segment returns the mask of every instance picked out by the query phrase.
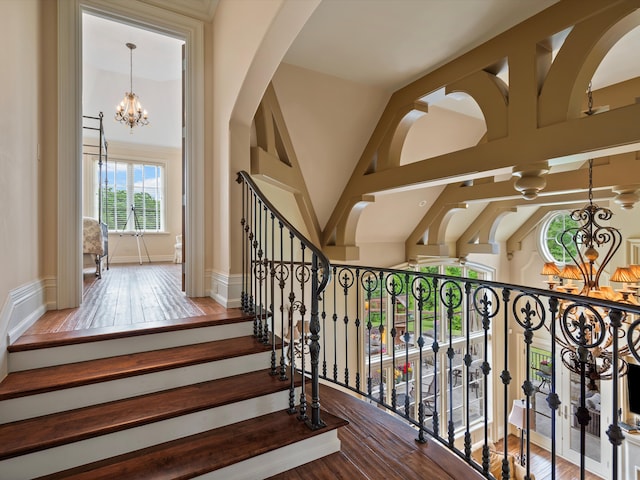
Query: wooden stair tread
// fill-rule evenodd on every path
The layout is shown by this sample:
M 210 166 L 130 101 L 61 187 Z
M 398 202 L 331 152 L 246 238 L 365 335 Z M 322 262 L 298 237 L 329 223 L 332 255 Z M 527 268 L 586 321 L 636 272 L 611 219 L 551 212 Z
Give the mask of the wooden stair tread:
M 285 390 L 290 386 L 290 381 L 282 381 L 276 376 L 271 376 L 267 369 L 253 372 L 124 399 L 0 425 L 0 459 L 8 458 L 142 425 L 256 397 Z M 296 380 L 296 385 L 301 384 L 301 377 Z
M 251 336 L 241 337 L 130 354 L 75 363 L 41 368 L 10 373 L 0 384 L 0 400 L 40 393 L 122 378 L 191 365 L 268 351 L 270 347 L 264 345 Z
M 347 421 L 322 411 L 322 418 L 327 427 L 313 431 L 294 415 L 290 415 L 282 410 L 199 434 L 176 440 L 61 472 L 41 477 L 40 480 L 66 479 L 71 480 L 110 480 L 114 478 L 125 480 L 158 478 L 185 479 L 192 478 L 233 464 L 335 429 L 347 425 Z
M 8 347 L 8 352 L 16 352 L 99 341 L 138 336 L 219 325 L 243 322 L 252 320 L 253 316 L 248 315 L 240 309 L 228 309 L 223 312 L 199 316 L 152 322 L 142 324 L 138 323 L 134 324 L 60 332 L 42 334 L 24 335 L 17 339 L 13 344 Z

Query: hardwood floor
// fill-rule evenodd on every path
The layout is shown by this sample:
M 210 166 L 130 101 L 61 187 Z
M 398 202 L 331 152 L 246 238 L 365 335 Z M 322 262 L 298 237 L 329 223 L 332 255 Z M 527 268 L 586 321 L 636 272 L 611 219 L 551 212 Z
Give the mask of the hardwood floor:
M 416 432 L 407 424 L 385 413 L 373 405 L 359 400 L 350 395 L 329 387 L 321 386 L 321 404 L 323 409 L 348 421 L 349 425 L 340 429 L 338 434 L 341 441 L 341 451 L 319 460 L 272 477 L 268 480 L 332 479 L 336 478 L 355 479 L 414 479 L 418 478 L 468 480 L 476 478 L 484 478 L 436 441 L 430 440 L 424 445 L 415 442 Z M 531 472 L 537 480 L 551 479 L 550 452 L 531 444 Z M 574 480 L 580 478 L 578 467 L 558 457 L 556 464 L 556 480 Z M 519 439 L 513 435 L 508 438 L 509 454 L 519 453 Z M 586 472 L 585 480 L 602 480 L 597 476 Z M 502 441 L 495 445 L 495 451 L 502 451 Z
M 374 405 L 356 398 L 349 394 L 321 384 L 320 396 L 323 410 L 349 421 L 349 425 L 340 428 L 338 435 L 341 441 L 341 451 L 270 478 L 270 480 L 334 479 L 403 480 L 426 478 L 433 480 L 470 480 L 483 478 L 482 476 L 436 441 L 432 441 L 422 444 L 414 441 L 418 433 L 405 422 L 384 412 Z
M 341 452 L 273 477 L 273 480 L 324 479 L 344 478 L 353 479 L 398 479 L 421 478 L 428 472 L 428 478 L 446 480 L 481 478 L 477 473 L 435 441 L 422 445 L 415 442 L 416 432 L 407 424 L 386 414 L 373 405 L 363 402 L 345 393 L 322 386 L 321 407 L 334 415 L 347 419 L 351 423 L 339 432 L 342 443 Z M 105 330 L 117 328 L 130 330 L 137 325 L 180 319 L 185 322 L 194 321 L 194 317 L 206 315 L 226 315 L 227 310 L 210 298 L 188 298 L 180 290 L 180 265 L 161 263 L 137 265 L 115 264 L 97 280 L 91 271 L 85 275 L 85 291 L 82 304 L 79 308 L 47 312 L 25 333 L 25 337 L 46 337 L 65 336 L 65 331 L 88 336 L 93 329 L 98 336 Z M 550 478 L 549 452 L 531 444 L 531 470 L 538 480 Z M 558 458 L 556 469 L 556 480 L 572 480 L 578 476 L 577 466 Z M 519 449 L 518 438 L 509 437 L 509 453 L 517 453 Z M 601 478 L 587 473 L 586 480 L 596 480 Z M 495 450 L 501 450 L 503 444 L 497 443 Z
M 180 289 L 181 265 L 170 263 L 154 263 L 150 264 L 112 264 L 109 271 L 104 271 L 101 279 L 97 279 L 91 270 L 85 270 L 83 302 L 79 308 L 51 311 L 45 313 L 24 335 L 33 335 L 109 327 L 126 326 L 219 313 L 223 313 L 227 310 L 210 298 L 188 298 Z
M 550 452 L 532 443 L 531 446 L 531 460 L 530 467 L 537 480 L 551 479 L 551 469 Z M 577 466 L 559 457 L 556 460 L 556 480 L 572 480 L 580 478 L 579 471 Z M 518 437 L 509 434 L 508 441 L 508 452 L 515 456 L 519 455 L 520 445 L 520 441 Z M 585 471 L 585 480 L 602 480 L 600 476 Z M 502 440 L 495 445 L 495 451 L 503 451 Z

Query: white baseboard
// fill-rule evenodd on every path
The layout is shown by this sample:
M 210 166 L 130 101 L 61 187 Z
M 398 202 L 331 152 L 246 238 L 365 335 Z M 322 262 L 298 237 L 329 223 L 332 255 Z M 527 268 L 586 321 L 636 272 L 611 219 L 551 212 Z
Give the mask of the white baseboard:
M 8 343 L 11 344 L 18 338 L 46 312 L 45 289 L 45 282 L 41 279 L 28 284 L 24 285 L 11 291 L 2 313 L 2 324 L 8 325 L 7 334 Z
M 229 275 L 213 271 L 211 273 L 211 297 L 226 308 L 237 308 L 241 306 L 242 274 L 235 274 Z
M 109 259 L 109 264 L 123 264 L 140 263 L 140 258 L 136 255 L 131 256 L 116 256 Z M 173 262 L 173 255 L 150 255 L 151 263 L 162 262 Z M 146 254 L 143 253 L 141 257 L 142 264 L 149 264 L 149 259 Z
M 57 280 L 55 276 L 49 276 L 42 279 L 44 287 L 45 292 L 44 296 L 46 309 L 47 311 L 56 309 L 57 305 Z

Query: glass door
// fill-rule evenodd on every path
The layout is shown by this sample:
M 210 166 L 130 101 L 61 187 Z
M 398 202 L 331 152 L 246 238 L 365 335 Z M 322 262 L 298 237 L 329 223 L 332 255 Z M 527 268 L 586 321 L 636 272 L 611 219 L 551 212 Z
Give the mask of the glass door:
M 584 448 L 586 469 L 600 475 L 606 476 L 610 462 L 611 447 L 606 435 L 607 427 L 611 421 L 610 416 L 602 407 L 603 399 L 599 380 L 586 380 L 585 393 L 585 403 L 590 419 L 585 429 L 584 440 L 582 440 L 581 427 L 576 416 L 577 411 L 581 404 L 581 384 L 579 375 L 563 368 L 561 378 L 561 400 L 566 399 L 561 407 L 562 413 L 560 422 L 562 439 L 559 454 L 579 466 L 581 459 L 581 452 Z
M 576 415 L 577 410 L 581 403 L 581 389 L 579 375 L 571 372 L 560 361 L 556 359 L 556 391 L 562 404 L 556 413 L 556 453 L 576 465 L 580 465 L 581 439 L 581 430 Z M 538 340 L 531 348 L 531 356 L 529 366 L 529 375 L 534 387 L 534 394 L 532 398 L 532 405 L 535 415 L 531 430 L 531 442 L 550 451 L 552 442 L 551 429 L 552 411 L 548 405 L 547 397 L 551 391 L 551 373 L 553 366 L 550 343 Z M 608 411 L 602 408 L 602 404 L 611 400 L 602 396 L 606 394 L 601 391 L 599 380 L 587 380 L 585 390 L 585 404 L 590 416 L 590 421 L 585 429 L 584 444 L 586 469 L 606 478 L 610 463 L 611 447 L 606 435 L 606 430 L 611 421 Z
M 534 394 L 532 397 L 532 409 L 535 416 L 532 422 L 531 435 L 532 441 L 536 444 L 550 450 L 551 446 L 551 435 L 552 411 L 547 402 L 547 398 L 551 390 L 551 379 L 552 359 L 549 344 L 540 344 L 531 347 L 531 358 L 529 366 L 528 364 L 530 378 L 534 388 Z M 556 423 L 556 432 L 559 427 L 559 423 Z M 558 417 L 555 422 L 559 422 Z

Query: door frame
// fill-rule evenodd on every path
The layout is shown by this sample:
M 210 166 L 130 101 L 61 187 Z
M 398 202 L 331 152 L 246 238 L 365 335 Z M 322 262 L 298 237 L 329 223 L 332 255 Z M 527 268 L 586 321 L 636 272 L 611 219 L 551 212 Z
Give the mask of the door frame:
M 580 465 L 580 455 L 579 451 L 571 449 L 571 437 L 574 414 L 571 407 L 571 372 L 563 366 L 562 374 L 558 376 L 558 389 L 561 397 L 567 400 L 560 406 L 562 419 L 560 429 L 562 450 L 560 454 L 564 458 L 577 465 Z M 587 470 L 607 479 L 607 474 L 611 468 L 611 445 L 606 434 L 607 428 L 611 421 L 609 409 L 601 409 L 600 435 L 599 439 L 600 451 L 600 461 L 595 460 L 585 455 L 585 466 Z M 601 388 L 601 405 L 612 405 L 612 392 L 610 388 Z M 610 382 L 610 380 L 601 380 L 601 383 Z
M 188 245 L 186 249 L 190 254 L 185 258 L 186 280 L 186 295 L 194 297 L 205 296 L 204 249 L 204 26 L 201 21 L 161 9 L 151 5 L 131 0 L 66 0 L 58 3 L 58 145 L 57 263 L 56 309 L 78 307 L 82 300 L 82 221 L 82 167 L 81 163 L 82 123 L 82 12 L 87 11 L 113 20 L 176 37 L 185 40 L 186 57 L 185 106 L 186 111 L 185 144 L 185 180 L 186 187 L 184 219 Z
M 556 358 L 551 360 L 556 366 L 556 392 L 562 402 L 556 414 L 556 454 L 575 465 L 580 465 L 580 458 L 578 452 L 571 450 L 570 445 L 571 426 L 573 422 L 573 415 L 570 410 L 570 371 L 563 365 L 559 355 L 560 349 L 556 344 Z M 606 435 L 606 426 L 611 422 L 603 410 L 603 417 L 605 421 L 601 422 L 600 448 L 601 460 L 598 462 L 586 456 L 585 465 L 588 471 L 605 477 L 610 464 L 611 450 Z M 517 382 L 519 386 L 523 384 L 528 366 L 525 361 L 525 352 L 523 349 L 518 357 L 516 367 L 518 374 Z M 539 446 L 550 450 L 553 439 L 541 435 L 532 430 L 531 435 L 531 442 Z M 551 339 L 540 338 L 534 337 L 531 347 L 536 347 L 551 351 Z M 610 405 L 610 390 L 606 389 L 602 393 L 602 402 Z M 518 333 L 518 344 L 524 344 L 524 334 Z

